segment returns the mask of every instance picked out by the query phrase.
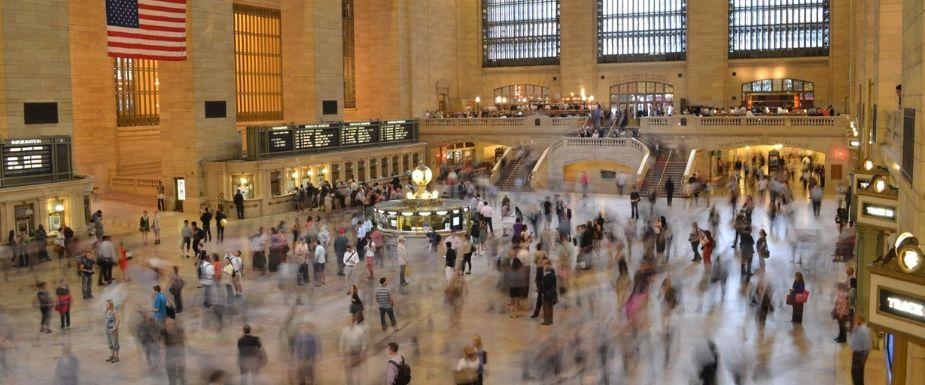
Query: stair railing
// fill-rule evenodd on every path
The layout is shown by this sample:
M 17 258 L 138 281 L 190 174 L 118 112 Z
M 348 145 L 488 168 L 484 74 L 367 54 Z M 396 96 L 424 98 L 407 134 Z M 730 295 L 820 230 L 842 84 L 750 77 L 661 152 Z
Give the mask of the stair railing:
M 658 193 L 658 189 L 662 186 L 662 181 L 664 177 L 666 171 L 670 162 L 671 157 L 673 153 L 673 150 L 669 150 L 668 155 L 665 160 L 664 165 L 659 176 L 659 178 L 655 186 L 655 190 L 657 196 Z

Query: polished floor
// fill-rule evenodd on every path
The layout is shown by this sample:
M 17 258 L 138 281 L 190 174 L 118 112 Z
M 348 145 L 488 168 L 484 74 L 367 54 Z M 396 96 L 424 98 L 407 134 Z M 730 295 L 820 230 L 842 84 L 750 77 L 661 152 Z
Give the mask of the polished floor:
M 713 200 L 722 215 L 716 251 L 731 273 L 724 290 L 710 283 L 704 265 L 692 263 L 687 234 L 691 221 L 706 223 L 707 207 L 676 199 L 672 208 L 660 198 L 653 213 L 666 216 L 675 235 L 668 263 L 662 266 L 654 282 L 669 276 L 680 293 L 681 305 L 667 320 L 661 316 L 658 293 L 654 290 L 641 320 L 630 325 L 618 308 L 611 270 L 577 275 L 556 308 L 554 326 L 543 326 L 528 314 L 512 319 L 506 310 L 507 296 L 496 288 L 500 277 L 487 257 L 475 257 L 473 275 L 466 276 L 467 292 L 460 325 L 451 327 L 449 307 L 444 303 L 443 259 L 425 250 L 422 240 L 409 240 L 411 285 L 401 288 L 394 285 L 398 328 L 381 331 L 371 292 L 373 282 L 360 279 L 369 331 L 369 347 L 357 384 L 384 384 L 386 343 L 396 341 L 413 369 L 413 384 L 453 384 L 452 370 L 472 336 L 480 334 L 489 356 L 485 384 L 697 384 L 697 369 L 710 339 L 718 346 L 720 383 L 733 383 L 733 374 L 741 374 L 745 384 L 850 384 L 848 347 L 832 341 L 838 329 L 828 315 L 833 303 L 835 281 L 844 279 L 845 264 L 831 262 L 837 230 L 834 220 L 834 200 L 826 199 L 820 219 L 813 217 L 806 201 L 795 202 L 793 221 L 779 221 L 769 237 L 771 255 L 767 267 L 751 280 L 765 279 L 773 288 L 776 308 L 761 332 L 747 298 L 750 288 L 741 281 L 732 245 L 731 209 L 721 197 Z M 153 201 L 130 196 L 106 196 L 94 204 L 103 210 L 107 229 L 132 252 L 131 282 L 93 288 L 98 294 L 93 300 L 75 300 L 71 330 L 59 330 L 57 313 L 52 318 L 53 334 L 38 333 L 39 313 L 33 304 L 35 282 L 65 279 L 79 298 L 79 281 L 75 273 L 55 262 L 45 263 L 32 270 L 4 267 L 0 327 L 13 338 L 2 345 L 8 366 L 2 368 L 1 384 L 52 383 L 56 361 L 65 345 L 70 345 L 80 361 L 80 384 L 132 383 L 139 385 L 168 383 L 163 369 L 150 369 L 132 333 L 138 312 L 150 309 L 152 277 L 139 267 L 144 263 L 179 265 L 188 285 L 184 293 L 187 310 L 177 317 L 186 332 L 186 381 L 191 384 L 205 384 L 212 373 L 225 372 L 224 383 L 237 384 L 236 345 L 243 323 L 250 323 L 265 345 L 270 360 L 257 379 L 260 384 L 288 384 L 289 356 L 283 348 L 288 329 L 307 321 L 321 341 L 321 357 L 316 370 L 316 384 L 345 384 L 344 363 L 338 352 L 338 336 L 348 321 L 348 298 L 344 293 L 345 283 L 328 264 L 328 285 L 299 287 L 300 303 L 284 298 L 275 276 L 246 275 L 244 297 L 220 318 L 202 308 L 193 263 L 179 254 L 179 227 L 183 219 L 197 219 L 170 212 L 162 215 L 163 244 L 143 246 L 136 230 L 138 213 L 153 206 Z M 604 211 L 619 235 L 630 211 L 627 197 L 595 196 L 585 199 L 571 195 L 576 224 Z M 207 243 L 208 251 L 247 247 L 244 239 L 260 226 L 266 227 L 305 216 L 292 214 L 230 222 L 224 244 Z M 102 300 L 114 298 L 124 316 L 120 363 L 108 364 Z M 795 271 L 803 271 L 811 294 L 802 326 L 790 324 L 790 307 L 783 303 Z M 868 362 L 868 384 L 883 384 L 882 355 L 874 351 Z M 786 231 L 811 232 L 819 235 L 812 242 L 790 245 Z M 516 205 L 526 208 L 542 199 L 544 192 L 512 196 Z M 349 216 L 342 214 L 328 218 L 329 229 L 349 224 Z M 642 251 L 637 242 L 630 259 L 630 272 L 637 270 Z M 397 280 L 397 271 L 388 263 L 375 274 Z M 761 207 L 755 213 L 755 226 L 771 227 Z M 496 236 L 500 236 L 505 218 L 495 218 Z M 803 264 L 792 263 L 793 251 L 802 256 Z M 603 250 L 597 258 L 603 264 L 609 251 Z M 646 215 L 650 210 L 644 202 L 640 210 Z

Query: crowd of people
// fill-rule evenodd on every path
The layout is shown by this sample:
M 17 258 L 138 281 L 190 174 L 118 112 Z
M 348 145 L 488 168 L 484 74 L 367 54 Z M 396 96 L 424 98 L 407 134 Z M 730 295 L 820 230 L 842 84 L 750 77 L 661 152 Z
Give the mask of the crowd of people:
M 95 285 L 102 288 L 104 309 L 98 316 L 112 365 L 120 362 L 120 336 L 133 336 L 149 369 L 165 371 L 169 384 L 187 384 L 191 375 L 186 372 L 190 319 L 224 328 L 241 324 L 236 346 L 235 374 L 216 369 L 202 375 L 216 385 L 237 377 L 243 385 L 285 376 L 291 383 L 315 384 L 324 353 L 317 325 L 330 319 L 305 320 L 306 305 L 317 308 L 321 295 L 345 295 L 337 306 L 345 321 L 333 350 L 340 359 L 346 384 L 361 384 L 370 364 L 386 384 L 411 384 L 413 360 L 409 360 L 392 333 L 415 326 L 415 296 L 438 291 L 451 335 L 466 340 L 448 368 L 457 384 L 482 384 L 489 375 L 486 348 L 505 348 L 476 336 L 457 336 L 454 330 L 480 321 L 472 302 L 489 301 L 488 315 L 505 315 L 513 323 L 536 318 L 547 331 L 522 358 L 522 378 L 558 384 L 592 374 L 603 384 L 641 368 L 640 352 L 657 353 L 666 366 L 679 359 L 680 328 L 674 324 L 684 311 L 713 313 L 722 308 L 737 261 L 745 312 L 752 312 L 760 337 L 782 302 L 791 308 L 790 320 L 797 328 L 804 320 L 804 306 L 818 289 L 803 274 L 794 221 L 798 187 L 818 217 L 825 171 L 810 159 L 790 159 L 770 173 L 763 157 L 716 167 L 726 181 L 726 191 L 712 191 L 713 180 L 694 175 L 687 182 L 692 222 L 672 218 L 671 194 L 662 206 L 654 194 L 640 216 L 638 191 L 631 187 L 629 208 L 597 208 L 586 194 L 506 195 L 479 181 L 483 176 L 468 168 L 441 168 L 437 179 L 445 196 L 466 200 L 472 213 L 465 227 L 448 234 L 429 228 L 422 244 L 415 246 L 406 237 L 386 234 L 372 218 L 374 204 L 399 197 L 411 187 L 397 177 L 389 183 L 369 184 L 354 181 L 298 186 L 292 194 L 292 213 L 268 227 L 258 220 L 245 221 L 238 191 L 232 201 L 237 215 L 233 221 L 225 214 L 224 202 L 201 206 L 198 218 L 183 220 L 177 258 L 132 259 L 132 255 L 160 245 L 160 210 L 141 213 L 136 253 L 127 250 L 124 240 L 105 233 L 101 211 L 96 212 L 85 240 L 64 230 L 55 252 L 81 279 L 82 302 L 71 297 L 67 279 L 61 278 L 52 295 L 46 282 L 37 282 L 34 303 L 40 314 L 40 333 L 51 333 L 51 310 L 59 313 L 61 333 L 69 333 L 72 309 L 92 303 Z M 832 312 L 838 330 L 837 343 L 851 342 L 855 363 L 852 375 L 863 377 L 863 365 L 871 346 L 863 320 L 855 314 L 856 280 L 851 268 L 839 283 Z M 287 315 L 279 333 L 283 354 L 266 348 L 264 339 L 275 334 L 248 320 L 249 309 L 270 297 L 280 299 Z M 721 351 L 709 336 L 691 349 L 698 383 L 717 384 Z M 785 278 L 770 276 L 767 261 L 788 251 L 770 246 L 769 236 L 787 240 L 794 272 L 791 284 L 774 285 Z M 77 383 L 80 360 L 88 358 L 65 344 L 54 374 L 61 384 Z M 772 375 L 756 367 L 728 362 L 725 366 L 736 383 Z M 439 263 L 441 273 L 409 279 L 409 267 Z M 688 257 L 699 273 L 693 282 L 680 277 L 680 259 Z M 729 221 L 721 221 L 722 201 L 709 201 L 711 193 L 728 197 Z M 374 340 L 386 345 L 384 362 L 369 362 L 375 351 Z M 273 360 L 285 362 L 285 374 L 261 372 Z M 371 330 L 366 317 L 378 311 L 380 332 Z M 230 225 L 245 238 L 225 240 L 225 231 Z M 26 260 L 48 258 L 39 250 L 32 250 Z M 696 299 L 696 310 L 685 306 L 685 294 Z M 14 259 L 20 258 L 19 243 L 11 243 Z M 478 298 L 472 299 L 472 282 L 479 282 Z M 612 191 L 623 196 L 626 181 Z M 424 291 L 414 295 L 406 290 L 417 286 Z

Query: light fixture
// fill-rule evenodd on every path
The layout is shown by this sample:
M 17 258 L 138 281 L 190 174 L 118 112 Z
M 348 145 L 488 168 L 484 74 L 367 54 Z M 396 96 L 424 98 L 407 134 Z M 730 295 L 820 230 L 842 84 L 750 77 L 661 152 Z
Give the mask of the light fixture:
M 54 211 L 60 213 L 64 211 L 65 209 L 63 202 L 61 200 L 57 200 L 54 206 Z
M 293 179 L 297 179 L 298 177 L 298 172 L 296 171 L 297 172 L 293 172 L 291 175 Z
M 322 168 L 321 172 L 322 174 L 326 174 L 328 173 L 328 169 L 326 168 Z
M 908 232 L 904 232 L 898 236 L 894 244 L 896 249 L 897 262 L 901 270 L 907 273 L 914 273 L 922 269 L 925 264 L 925 258 L 916 237 L 912 234 Z
M 868 171 L 871 171 L 874 167 L 875 166 L 874 162 L 870 159 L 868 157 L 863 163 L 863 168 Z
M 431 193 L 431 197 L 435 199 L 439 197 L 439 194 L 437 190 L 435 190 Z
M 414 198 L 413 193 L 409 191 L 409 192 L 406 193 L 406 199 L 410 199 L 409 200 Z
M 239 182 L 239 184 L 243 186 L 243 185 L 247 185 L 248 181 L 249 180 L 245 177 L 240 177 Z
M 849 142 L 849 146 L 853 148 L 858 148 L 860 145 L 860 141 L 858 140 L 850 140 Z
M 313 171 L 312 169 L 308 169 L 306 172 L 307 177 L 308 176 L 312 176 L 313 175 Z
M 475 99 L 475 101 L 477 104 L 481 102 L 481 98 L 478 96 L 476 96 Z
M 876 176 L 872 182 L 874 187 L 874 190 L 879 193 L 881 193 L 886 190 L 887 185 L 885 180 L 884 180 L 878 176 Z

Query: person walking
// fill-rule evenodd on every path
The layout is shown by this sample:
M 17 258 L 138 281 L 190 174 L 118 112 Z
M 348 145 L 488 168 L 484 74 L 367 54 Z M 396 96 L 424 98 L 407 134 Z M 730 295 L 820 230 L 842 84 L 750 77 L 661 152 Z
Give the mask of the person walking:
M 691 231 L 689 234 L 689 241 L 691 245 L 693 251 L 693 255 L 692 262 L 697 262 L 701 261 L 702 257 L 699 251 L 699 247 L 703 236 L 703 232 L 699 228 L 697 222 L 693 222 L 691 225 Z
M 387 330 L 388 326 L 386 323 L 386 315 L 387 315 L 393 328 L 397 326 L 394 311 L 394 300 L 387 285 L 387 278 L 381 277 L 379 281 L 380 286 L 376 288 L 375 293 L 376 299 L 379 307 L 380 315 L 380 321 L 383 331 Z
M 367 349 L 368 333 L 367 329 L 353 316 L 348 325 L 342 329 L 339 339 L 339 353 L 344 359 L 345 381 L 346 385 L 359 385 L 358 376 L 365 357 L 364 356 Z M 397 353 L 397 346 L 396 344 L 393 351 Z
M 204 307 L 209 308 L 212 306 L 212 291 L 216 272 L 210 256 L 205 255 L 199 265 L 199 278 L 200 284 L 203 289 L 203 300 Z
M 713 238 L 712 232 L 709 230 L 702 230 L 703 237 L 701 242 L 702 258 L 704 265 L 712 265 L 712 256 L 715 246 L 715 241 Z
M 865 383 L 864 374 L 867 357 L 872 347 L 870 331 L 866 323 L 866 319 L 859 315 L 855 317 L 854 325 L 854 329 L 851 335 L 850 345 L 852 352 L 851 377 L 853 385 L 862 385 Z
M 848 295 L 848 284 L 845 282 L 839 282 L 835 295 L 834 306 L 832 312 L 832 316 L 836 321 L 838 325 L 838 335 L 833 339 L 838 343 L 843 343 L 847 342 L 847 327 L 849 322 L 851 322 L 849 317 L 850 313 L 850 307 Z
M 231 281 L 234 291 L 234 297 L 239 298 L 243 296 L 243 280 L 244 262 L 241 251 L 236 249 L 232 252 L 230 260 L 232 268 Z
M 95 273 L 94 268 L 96 262 L 92 257 L 91 251 L 87 249 L 82 256 L 78 258 L 78 267 L 80 274 L 82 295 L 83 299 L 88 299 L 93 298 L 92 291 L 92 275 Z
M 185 377 L 186 351 L 185 336 L 184 329 L 173 320 L 168 320 L 165 324 L 162 333 L 162 338 L 165 349 L 165 356 L 164 365 L 168 380 L 168 385 L 184 385 L 187 383 Z
M 639 193 L 634 186 L 630 194 L 631 212 L 631 218 L 638 220 L 639 218 L 638 208 L 641 198 Z
M 104 316 L 104 325 L 106 333 L 108 347 L 111 353 L 109 358 L 105 361 L 115 363 L 119 361 L 119 352 L 120 348 L 119 341 L 119 330 L 121 319 L 116 310 L 112 300 L 106 300 Z
M 313 269 L 314 273 L 315 285 L 319 287 L 326 284 L 325 279 L 326 249 L 320 242 L 315 241 L 314 252 L 314 262 Z
M 58 359 L 54 373 L 54 379 L 53 383 L 56 385 L 77 385 L 80 383 L 79 378 L 79 372 L 80 366 L 78 358 L 72 354 L 71 344 L 65 343 L 62 347 L 62 355 Z
M 205 207 L 200 217 L 202 227 L 203 235 L 201 238 L 204 242 L 210 242 L 212 239 L 211 222 L 212 224 L 213 215 L 209 207 Z
M 756 250 L 758 255 L 759 265 L 759 269 L 763 271 L 766 267 L 766 259 L 770 257 L 767 236 L 767 232 L 762 228 L 759 232 L 759 238 L 756 243 Z
M 149 232 L 150 234 L 151 228 L 150 223 L 150 219 L 146 210 L 144 210 L 139 220 L 139 231 L 141 234 L 143 245 L 147 245 L 148 237 Z
M 472 346 L 475 352 L 479 359 L 478 378 L 476 385 L 483 385 L 485 370 L 487 363 L 487 353 L 484 348 L 481 337 L 479 335 L 475 335 L 472 339 Z
M 741 275 L 744 280 L 748 280 L 752 275 L 752 268 L 754 252 L 755 252 L 754 247 L 755 242 L 750 232 L 751 232 L 750 228 L 747 228 L 740 232 L 739 239 L 740 252 L 741 254 L 740 259 Z
M 165 198 L 165 186 L 159 180 L 157 188 L 157 211 L 166 211 Z
M 334 245 L 333 245 L 337 262 L 338 268 L 338 276 L 344 276 L 344 257 L 348 247 L 349 241 L 345 235 L 345 230 L 342 228 L 337 230 L 338 234 L 334 240 Z
M 385 384 L 390 385 L 400 384 L 405 379 L 399 378 L 402 376 L 401 371 L 402 366 L 406 365 L 404 357 L 398 354 L 399 346 L 396 342 L 390 342 L 388 345 L 388 352 L 386 366 Z
M 357 252 L 348 244 L 346 247 L 343 259 L 344 272 L 346 287 L 348 291 L 351 286 L 355 286 L 357 283 L 357 275 L 356 268 L 359 262 L 359 257 Z
M 553 306 L 557 303 L 558 297 L 558 293 L 557 278 L 555 270 L 552 267 L 550 259 L 546 259 L 544 262 L 544 269 L 542 281 L 542 292 L 543 298 L 542 302 L 543 316 L 543 325 L 551 325 L 553 322 Z
M 667 206 L 671 207 L 674 192 L 675 188 L 673 180 L 669 177 L 666 181 L 664 185 L 664 189 L 666 193 L 666 198 Z
M 187 258 L 191 257 L 189 255 L 191 248 L 193 233 L 193 231 L 188 220 L 184 220 L 183 225 L 181 229 L 181 252 L 183 252 L 185 257 Z
M 108 285 L 113 282 L 112 269 L 116 264 L 116 250 L 114 245 L 111 240 L 111 236 L 107 235 L 102 237 L 102 240 L 97 247 L 97 263 L 100 267 L 100 275 L 97 282 L 101 285 Z
M 448 282 L 452 277 L 456 268 L 457 250 L 453 248 L 452 242 L 448 241 L 444 243 L 446 247 L 445 258 L 445 281 Z
M 217 234 L 217 239 L 218 243 L 223 243 L 224 239 L 224 235 L 225 229 L 227 222 L 227 213 L 226 215 L 221 207 L 220 207 L 215 214 L 215 221 Z
M 160 285 L 153 285 L 154 296 L 152 316 L 155 323 L 161 330 L 167 317 L 167 306 L 168 302 L 165 294 L 162 293 Z
M 244 334 L 238 339 L 237 343 L 238 353 L 237 364 L 241 374 L 241 385 L 256 384 L 260 369 L 266 364 L 267 360 L 266 352 L 264 350 L 260 338 L 251 334 L 252 330 L 250 324 L 245 324 L 242 329 Z
M 407 249 L 405 243 L 405 237 L 401 235 L 398 239 L 398 243 L 396 249 L 397 258 L 399 267 L 400 286 L 406 286 L 410 283 L 406 279 L 406 270 L 408 262 L 408 254 Z
M 804 304 L 807 300 L 808 296 L 808 292 L 806 291 L 804 278 L 801 272 L 796 272 L 794 281 L 790 293 L 790 298 L 787 299 L 791 304 L 793 309 L 791 322 L 797 324 L 801 324 L 803 317 L 803 310 Z
M 151 219 L 150 225 L 154 238 L 154 244 L 156 245 L 160 244 L 160 224 L 159 211 L 155 210 Z
M 50 314 L 53 306 L 51 297 L 47 289 L 47 285 L 44 281 L 37 284 L 37 289 L 35 303 L 41 314 L 40 325 L 40 333 L 51 333 L 50 325 Z
M 305 323 L 301 323 L 290 345 L 292 357 L 295 361 L 294 376 L 292 383 L 300 385 L 315 385 L 315 367 L 316 359 L 320 354 L 320 345 L 318 340 L 311 330 L 310 324 Z
M 56 289 L 56 295 L 57 299 L 55 309 L 59 313 L 60 321 L 60 329 L 70 328 L 71 320 L 70 313 L 73 300 L 70 294 L 70 291 L 64 279 L 62 278 L 59 285 Z
M 480 360 L 475 350 L 472 346 L 468 345 L 464 347 L 463 356 L 458 362 L 454 371 L 454 377 L 456 385 L 475 385 L 479 383 L 479 368 L 482 366 Z
M 169 293 L 171 294 L 174 300 L 175 313 L 181 313 L 183 310 L 183 306 L 182 291 L 185 285 L 185 282 L 180 275 L 178 266 L 174 265 L 172 268 L 173 271 L 168 288 Z
M 241 220 L 245 218 L 244 209 L 244 198 L 243 194 L 240 189 L 236 189 L 236 192 L 233 198 L 233 201 L 235 206 L 237 219 Z

